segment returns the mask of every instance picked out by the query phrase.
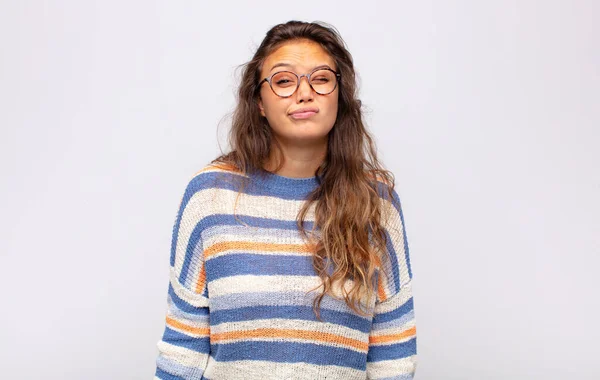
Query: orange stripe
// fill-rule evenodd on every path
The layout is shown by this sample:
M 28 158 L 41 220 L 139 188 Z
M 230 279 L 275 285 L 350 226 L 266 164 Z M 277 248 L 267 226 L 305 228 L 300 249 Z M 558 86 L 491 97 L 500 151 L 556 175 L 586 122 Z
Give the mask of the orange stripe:
M 261 328 L 259 329 L 240 331 L 235 331 L 212 334 L 210 338 L 212 342 L 216 342 L 231 339 L 258 338 L 297 338 L 336 344 L 341 344 L 364 351 L 368 351 L 368 343 L 329 333 L 325 333 L 312 331 L 285 329 Z
M 368 343 L 384 343 L 403 340 L 403 339 L 417 335 L 416 334 L 416 326 L 409 329 L 398 334 L 387 335 L 375 336 L 371 336 Z
M 170 326 L 174 327 L 180 330 L 197 335 L 201 335 L 206 336 L 210 334 L 210 328 L 202 328 L 190 326 L 174 319 L 167 316 L 166 319 L 166 323 Z
M 384 184 L 389 185 L 389 183 L 387 180 L 387 179 L 382 173 L 374 171 L 368 171 L 366 176 L 377 181 Z
M 241 171 L 237 169 L 237 167 L 236 166 L 232 164 L 219 162 L 220 163 L 215 163 L 211 164 L 210 168 L 215 168 L 224 170 L 228 171 L 232 171 L 237 173 L 241 173 Z
M 378 285 L 378 294 L 380 301 L 385 301 L 387 298 L 383 285 L 383 280 L 382 282 L 383 276 L 380 272 L 380 275 Z
M 206 281 L 206 268 L 204 263 L 202 263 L 196 288 L 195 292 L 198 294 L 202 294 L 204 290 L 204 288 Z
M 231 249 L 240 250 L 263 251 L 273 252 L 277 251 L 292 252 L 313 253 L 313 249 L 307 244 L 288 244 L 266 243 L 242 241 L 234 241 L 232 242 L 225 242 L 217 243 L 204 250 L 204 256 L 207 258 L 218 253 Z
M 192 175 L 192 179 L 193 178 L 202 173 L 212 170 L 212 167 L 206 167 L 196 172 Z
M 243 173 L 241 171 L 237 169 L 234 165 L 230 164 L 222 163 L 213 163 L 206 166 L 202 169 L 195 173 L 192 177 L 194 177 L 198 175 L 199 174 L 217 169 L 221 170 L 234 172 L 239 174 Z

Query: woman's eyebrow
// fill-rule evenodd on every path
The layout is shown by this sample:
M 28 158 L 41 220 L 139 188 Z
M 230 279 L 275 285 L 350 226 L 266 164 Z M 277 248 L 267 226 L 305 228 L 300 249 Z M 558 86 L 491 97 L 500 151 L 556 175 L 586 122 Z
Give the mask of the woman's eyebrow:
M 272 66 L 271 71 L 278 67 L 286 67 L 295 68 L 295 65 L 283 62 L 281 62 Z M 314 70 L 323 68 L 327 68 L 331 69 L 331 67 L 330 66 L 326 64 L 322 64 L 313 68 L 311 71 Z

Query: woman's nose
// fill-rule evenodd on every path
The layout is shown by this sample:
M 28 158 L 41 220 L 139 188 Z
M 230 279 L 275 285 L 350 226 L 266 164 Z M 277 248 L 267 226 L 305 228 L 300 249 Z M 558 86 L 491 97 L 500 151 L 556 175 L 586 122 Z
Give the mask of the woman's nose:
M 299 78 L 299 79 L 298 96 L 298 97 L 305 98 L 307 97 L 311 98 L 312 96 L 312 89 L 309 82 L 308 78 L 304 75 Z M 305 79 L 307 80 L 302 80 Z

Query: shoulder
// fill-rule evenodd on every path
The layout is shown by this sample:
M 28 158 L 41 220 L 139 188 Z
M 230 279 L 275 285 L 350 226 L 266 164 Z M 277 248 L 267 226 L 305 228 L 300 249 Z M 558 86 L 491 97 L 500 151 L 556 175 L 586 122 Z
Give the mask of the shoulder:
M 232 165 L 227 163 L 213 161 L 205 165 L 191 175 L 187 180 L 186 188 L 184 198 L 188 197 L 188 198 L 198 191 L 222 188 L 227 186 L 227 184 L 232 184 L 237 182 L 241 179 L 246 177 L 243 172 L 242 172 Z
M 230 175 L 243 175 L 243 172 L 237 168 L 237 167 L 230 163 L 217 161 L 216 160 L 204 165 L 201 169 L 194 173 L 192 177 L 200 176 L 204 175 L 204 176 L 217 173 L 225 174 Z
M 382 207 L 384 212 L 394 212 L 399 213 L 401 212 L 400 199 L 397 189 L 395 175 L 390 170 L 377 170 L 368 172 L 367 176 L 370 178 L 376 190 L 381 202 Z

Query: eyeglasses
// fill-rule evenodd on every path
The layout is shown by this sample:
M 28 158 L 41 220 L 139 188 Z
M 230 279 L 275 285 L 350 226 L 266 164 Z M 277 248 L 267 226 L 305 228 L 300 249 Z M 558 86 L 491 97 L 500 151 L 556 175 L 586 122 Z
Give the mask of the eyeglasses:
M 308 74 L 299 75 L 291 71 L 280 71 L 275 73 L 269 77 L 263 79 L 258 85 L 259 89 L 263 82 L 268 82 L 273 92 L 280 97 L 286 98 L 292 96 L 299 87 L 300 81 L 302 77 L 306 76 L 310 86 L 317 94 L 324 95 L 332 93 L 337 86 L 338 81 L 341 75 L 333 70 L 328 68 L 321 68 L 315 70 Z

